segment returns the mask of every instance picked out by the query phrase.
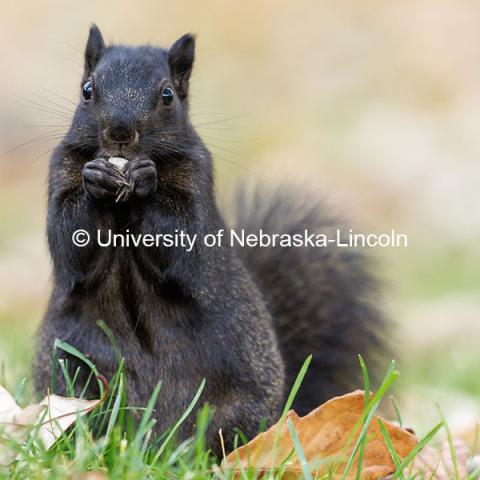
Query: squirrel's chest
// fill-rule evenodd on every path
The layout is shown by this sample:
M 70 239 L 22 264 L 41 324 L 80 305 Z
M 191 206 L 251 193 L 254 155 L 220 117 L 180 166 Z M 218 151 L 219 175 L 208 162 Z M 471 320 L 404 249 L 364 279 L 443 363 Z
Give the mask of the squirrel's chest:
M 212 333 L 219 330 L 212 327 L 212 314 L 210 305 L 200 297 L 188 294 L 184 287 L 171 277 L 160 279 L 143 270 L 136 258 L 132 258 L 127 254 L 116 258 L 105 273 L 104 281 L 92 292 L 87 292 L 84 296 L 84 313 L 92 319 L 103 319 L 116 336 L 122 339 L 126 347 L 153 356 L 161 356 L 163 364 L 168 364 L 171 358 L 180 355 L 188 360 L 190 356 L 201 357 L 197 346 L 203 343 L 204 339 L 212 337 Z

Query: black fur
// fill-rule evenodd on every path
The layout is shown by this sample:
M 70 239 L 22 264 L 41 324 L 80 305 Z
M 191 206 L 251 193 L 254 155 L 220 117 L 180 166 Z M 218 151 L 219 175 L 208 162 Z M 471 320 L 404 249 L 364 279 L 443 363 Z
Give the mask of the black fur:
M 293 384 L 306 357 L 312 353 L 312 362 L 293 406 L 297 413 L 303 415 L 333 396 L 345 393 L 354 386 L 362 387 L 358 353 L 363 356 L 373 378 L 379 373 L 377 369 L 390 349 L 384 336 L 385 322 L 379 307 L 381 303 L 377 283 L 370 272 L 371 260 L 358 250 L 342 247 L 310 248 L 289 248 L 277 247 L 238 248 L 238 254 L 244 262 L 264 296 L 273 319 L 276 333 L 285 366 L 287 392 Z M 345 242 L 345 228 L 327 206 L 310 192 L 290 186 L 269 191 L 263 188 L 254 192 L 241 190 L 238 197 L 235 223 L 237 230 L 243 229 L 248 233 L 257 233 L 261 228 L 267 235 L 280 232 L 296 235 L 305 231 L 322 233 L 333 239 L 339 229 L 343 234 L 341 241 Z
M 37 390 L 43 393 L 50 384 L 52 351 L 55 338 L 60 338 L 91 357 L 101 373 L 110 378 L 118 368 L 113 347 L 96 322 L 103 319 L 117 339 L 125 360 L 130 405 L 144 406 L 158 381 L 163 382 L 155 413 L 158 432 L 167 429 L 188 406 L 203 378 L 208 379 L 202 398 L 216 408 L 207 440 L 218 453 L 218 429 L 222 427 L 228 448 L 232 445 L 233 427 L 240 427 L 248 437 L 254 435 L 262 418 L 270 422 L 276 419 L 295 374 L 308 353 L 314 353 L 313 366 L 297 405 L 302 413 L 318 405 L 321 400 L 340 391 L 356 362 L 356 354 L 377 346 L 381 322 L 369 299 L 375 285 L 364 269 L 363 258 L 354 252 L 318 249 L 237 251 L 230 248 L 207 248 L 199 241 L 189 254 L 182 248 L 99 248 L 93 241 L 83 249 L 72 244 L 72 233 L 79 228 L 88 231 L 94 240 L 97 229 L 136 233 L 173 233 L 177 229 L 202 236 L 226 228 L 215 202 L 211 156 L 191 125 L 187 105 L 188 83 L 194 56 L 194 37 L 186 34 L 169 50 L 153 47 L 106 46 L 98 29 L 92 26 L 86 50 L 84 81 L 91 81 L 95 89 L 90 100 L 80 100 L 70 131 L 51 157 L 49 179 L 48 240 L 53 263 L 54 285 L 49 306 L 41 328 L 35 365 Z M 273 231 L 324 228 L 330 225 L 313 204 L 301 211 L 293 210 L 302 195 L 299 191 L 292 198 L 260 200 L 265 209 L 254 208 L 258 215 L 240 214 L 239 225 L 251 230 L 260 227 Z M 112 155 L 127 157 L 130 161 L 123 175 L 104 159 Z M 173 86 L 176 95 L 171 106 L 162 105 L 161 93 L 166 84 Z M 128 130 L 130 141 L 122 142 L 108 130 L 119 125 Z M 128 183 L 130 194 L 117 204 L 117 194 Z M 182 435 L 192 434 L 194 414 L 186 424 Z M 61 374 L 57 376 L 58 393 L 66 393 Z M 80 363 L 66 354 L 72 372 Z M 85 383 L 88 373 L 84 369 L 78 384 Z M 93 387 L 88 394 L 99 395 Z

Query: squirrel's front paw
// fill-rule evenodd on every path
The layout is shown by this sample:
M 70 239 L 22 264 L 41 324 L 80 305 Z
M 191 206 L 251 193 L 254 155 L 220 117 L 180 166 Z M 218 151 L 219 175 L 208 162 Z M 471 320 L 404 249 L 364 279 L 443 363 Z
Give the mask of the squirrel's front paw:
M 143 158 L 138 158 L 131 161 L 127 164 L 123 173 L 124 173 L 126 181 L 129 185 L 126 189 L 126 198 L 132 194 L 138 195 L 140 197 L 145 197 L 157 190 L 157 171 L 155 162 L 149 159 Z
M 85 190 L 91 195 L 98 199 L 114 199 L 122 186 L 126 184 L 125 180 L 121 172 L 112 164 L 102 158 L 98 158 L 85 164 L 83 171 L 83 181 Z

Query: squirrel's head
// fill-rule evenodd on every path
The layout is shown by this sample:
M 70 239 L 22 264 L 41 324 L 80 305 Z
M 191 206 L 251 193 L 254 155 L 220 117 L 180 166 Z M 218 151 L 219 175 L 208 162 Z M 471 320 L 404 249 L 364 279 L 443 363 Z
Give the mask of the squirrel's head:
M 191 34 L 187 34 L 178 39 L 168 50 L 151 46 L 132 47 L 119 45 L 106 46 L 99 28 L 93 25 L 90 30 L 85 52 L 85 65 L 80 94 L 80 102 L 72 129 L 84 144 L 110 155 L 128 157 L 141 153 L 159 157 L 179 154 L 188 147 L 187 143 L 192 130 L 188 117 L 188 86 L 194 60 L 195 40 Z

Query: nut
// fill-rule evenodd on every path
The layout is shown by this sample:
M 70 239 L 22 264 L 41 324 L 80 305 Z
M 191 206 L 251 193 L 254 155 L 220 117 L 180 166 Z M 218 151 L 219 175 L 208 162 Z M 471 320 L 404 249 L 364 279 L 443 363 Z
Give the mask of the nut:
M 122 157 L 110 157 L 108 160 L 108 162 L 113 164 L 118 170 L 123 171 L 128 162 L 128 160 Z

